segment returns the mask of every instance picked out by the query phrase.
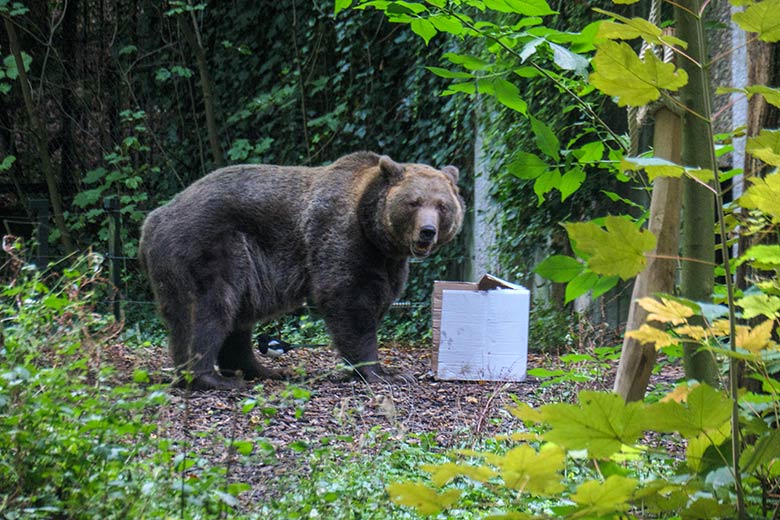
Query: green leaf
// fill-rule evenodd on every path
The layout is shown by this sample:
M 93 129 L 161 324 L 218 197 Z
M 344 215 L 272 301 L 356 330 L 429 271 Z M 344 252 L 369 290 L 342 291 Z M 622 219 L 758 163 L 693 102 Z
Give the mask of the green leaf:
M 687 73 L 683 70 L 675 68 L 673 64 L 661 61 L 652 53 L 647 53 L 642 61 L 628 44 L 608 41 L 597 45 L 597 51 L 592 61 L 595 71 L 589 78 L 590 83 L 605 94 L 617 97 L 619 106 L 641 106 L 658 99 L 661 94 L 660 89 L 676 90 L 688 83 Z
M 454 489 L 449 489 L 440 494 L 435 490 L 419 482 L 406 482 L 404 483 L 392 483 L 387 488 L 388 493 L 393 503 L 400 505 L 410 506 L 415 508 L 419 514 L 426 515 L 432 515 L 450 507 L 459 499 L 461 491 Z
M 619 277 L 615 276 L 610 276 L 606 277 L 601 277 L 597 283 L 593 286 L 592 291 L 592 296 L 594 299 L 604 294 L 615 287 L 619 281 Z
M 247 440 L 236 440 L 231 443 L 232 447 L 241 455 L 249 455 L 252 453 L 254 446 L 254 442 Z
M 565 290 L 565 304 L 585 294 L 596 286 L 599 280 L 598 275 L 589 270 L 584 270 L 568 283 Z
M 508 171 L 513 175 L 522 179 L 534 179 L 538 177 L 543 173 L 549 169 L 549 166 L 540 158 L 534 154 L 525 152 L 516 152 L 514 161 L 508 165 Z
M 534 268 L 534 272 L 545 278 L 557 283 L 565 283 L 570 281 L 581 272 L 584 268 L 583 264 L 570 256 L 558 255 L 554 255 L 547 258 L 541 262 Z
M 604 144 L 599 141 L 595 141 L 583 145 L 579 148 L 572 151 L 574 156 L 580 164 L 592 164 L 601 160 L 603 156 L 604 148 Z
M 520 14 L 526 16 L 540 16 L 556 14 L 556 11 L 552 10 L 545 0 L 484 0 L 485 7 L 499 12 Z
M 776 429 L 772 429 L 764 433 L 753 446 L 748 446 L 742 454 L 740 460 L 740 465 L 745 473 L 749 474 L 753 474 L 759 467 L 766 466 L 780 457 L 780 430 Z
M 640 37 L 648 43 L 655 45 L 662 45 L 677 46 L 683 49 L 687 47 L 687 43 L 680 39 L 669 35 L 664 35 L 662 29 L 653 24 L 646 19 L 637 17 L 629 19 L 618 14 L 596 8 L 593 10 L 606 15 L 618 20 L 623 23 L 617 23 L 610 21 L 603 21 L 599 27 L 597 34 L 597 38 L 630 40 Z
M 559 188 L 562 177 L 558 169 L 556 168 L 544 172 L 535 180 L 533 189 L 538 198 L 538 204 L 541 205 L 544 201 L 544 195 L 554 189 Z
M 759 39 L 768 42 L 773 42 L 780 41 L 780 0 L 764 0 L 751 5 L 744 11 L 733 15 L 733 21 L 745 31 L 750 32 L 757 33 Z
M 774 319 L 780 317 L 780 297 L 768 295 L 763 294 L 754 294 L 743 297 L 736 301 L 735 304 L 743 309 L 742 319 L 751 319 L 760 316 L 765 316 L 770 319 Z
M 450 53 L 452 52 L 443 54 L 443 58 L 448 59 L 452 64 L 460 65 L 469 70 L 486 70 L 492 67 L 491 63 L 481 59 L 471 56 L 462 54 Z
M 428 44 L 432 37 L 436 35 L 438 31 L 430 21 L 426 19 L 422 18 L 416 18 L 411 21 L 410 26 L 411 30 L 415 33 L 422 37 L 426 45 Z
M 738 200 L 739 205 L 747 209 L 757 209 L 771 218 L 774 223 L 780 223 L 780 195 L 780 173 L 774 173 L 762 178 L 755 177 L 748 179 L 752 184 Z
M 499 102 L 508 107 L 522 114 L 527 114 L 527 104 L 520 96 L 518 87 L 512 83 L 506 80 L 498 78 L 492 81 L 494 95 Z
M 540 496 L 551 496 L 561 492 L 565 488 L 561 481 L 562 477 L 560 473 L 564 468 L 566 453 L 557 445 L 546 445 L 538 452 L 528 445 L 524 444 L 514 448 L 507 452 L 505 456 L 489 460 L 499 467 L 501 476 L 508 488 L 522 491 Z
M 532 131 L 535 137 L 535 141 L 537 146 L 541 152 L 550 157 L 556 161 L 559 161 L 560 157 L 559 153 L 560 143 L 557 137 L 550 127 L 546 124 L 533 116 L 529 116 Z
M 3 61 L 6 70 L 5 73 L 8 78 L 14 80 L 18 78 L 18 70 L 15 58 L 13 55 L 8 55 Z M 31 56 L 23 51 L 21 52 L 23 64 L 25 71 L 29 71 L 30 66 L 33 60 Z
M 640 402 L 627 403 L 617 394 L 582 390 L 579 394 L 579 404 L 556 403 L 542 406 L 540 410 L 544 417 L 545 422 L 551 426 L 551 430 L 544 434 L 544 439 L 571 450 L 587 449 L 589 457 L 598 458 L 606 458 L 619 451 L 622 445 L 634 445 L 642 432 L 644 423 L 642 419 L 647 406 Z
M 579 188 L 586 179 L 586 173 L 582 168 L 576 167 L 566 172 L 562 177 L 560 182 L 558 188 L 561 193 L 561 200 L 562 202 L 579 189 Z
M 746 95 L 749 100 L 756 94 L 762 95 L 766 102 L 776 107 L 780 108 L 780 89 L 770 87 L 763 85 L 753 85 L 745 88 L 720 87 L 715 91 L 719 94 L 732 93 L 741 93 Z
M 457 17 L 444 14 L 436 14 L 429 17 L 428 19 L 438 31 L 456 35 L 460 35 L 465 31 L 461 21 Z
M 641 229 L 627 217 L 607 216 L 605 220 L 605 230 L 593 222 L 563 224 L 571 240 L 576 243 L 577 248 L 590 256 L 587 262 L 591 270 L 598 274 L 610 276 L 619 276 L 626 281 L 643 270 L 646 264 L 645 254 L 655 248 L 656 242 L 656 237 L 648 231 Z
M 8 155 L 3 158 L 2 162 L 0 162 L 0 171 L 6 171 L 10 169 L 13 164 L 16 160 L 16 157 L 13 155 Z
M 134 369 L 132 377 L 134 382 L 138 384 L 149 383 L 150 379 L 148 371 L 140 369 Z
M 441 487 L 445 485 L 458 477 L 463 476 L 477 482 L 486 482 L 491 478 L 496 475 L 496 472 L 485 466 L 472 466 L 467 464 L 463 464 L 448 462 L 448 463 L 433 465 L 422 465 L 421 469 L 427 472 L 431 473 L 431 479 L 436 486 Z
M 350 7 L 352 3 L 352 0 L 335 0 L 334 5 L 334 15 L 339 13 L 341 11 Z
M 618 513 L 628 510 L 631 506 L 630 502 L 639 482 L 635 479 L 617 475 L 611 475 L 603 482 L 596 480 L 586 481 L 577 488 L 576 492 L 571 495 L 571 499 L 581 507 L 577 509 L 577 516 L 592 516 L 601 517 L 613 513 Z
M 718 430 L 730 417 L 731 409 L 731 400 L 723 393 L 705 384 L 698 384 L 688 395 L 686 403 L 680 403 L 673 401 L 654 403 L 647 408 L 645 415 L 648 427 L 660 432 L 678 432 L 687 439 L 691 439 L 703 434 Z
M 553 52 L 553 62 L 559 67 L 564 70 L 572 70 L 584 78 L 587 74 L 587 70 L 589 66 L 589 61 L 584 57 L 560 45 L 550 42 L 547 43 Z
M 425 68 L 440 77 L 451 79 L 463 79 L 474 78 L 473 74 L 465 72 L 457 71 L 450 71 L 450 70 L 438 67 L 429 66 Z
M 767 270 L 780 268 L 780 245 L 757 245 L 750 248 L 736 261 L 736 265 L 740 265 L 745 262 L 749 262 L 754 268 Z
M 762 129 L 758 136 L 748 138 L 746 147 L 746 151 L 752 155 L 768 164 L 775 166 L 780 166 L 780 130 L 772 130 Z

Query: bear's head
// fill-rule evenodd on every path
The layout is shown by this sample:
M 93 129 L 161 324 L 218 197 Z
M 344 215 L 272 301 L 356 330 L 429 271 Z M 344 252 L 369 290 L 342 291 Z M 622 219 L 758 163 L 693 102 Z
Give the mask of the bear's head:
M 440 170 L 421 164 L 400 164 L 383 155 L 378 162 L 381 174 L 389 185 L 386 196 L 382 217 L 382 225 L 393 241 L 403 252 L 415 257 L 426 257 L 437 247 L 452 240 L 460 230 L 463 222 L 465 207 L 457 186 L 459 171 L 455 166 L 446 166 Z

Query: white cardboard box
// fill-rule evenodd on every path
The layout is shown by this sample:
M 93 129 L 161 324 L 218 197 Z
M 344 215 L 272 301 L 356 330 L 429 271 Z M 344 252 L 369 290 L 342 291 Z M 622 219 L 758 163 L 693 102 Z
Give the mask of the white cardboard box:
M 522 287 L 485 274 L 479 282 L 435 282 L 433 298 L 433 329 L 434 351 L 432 358 L 432 368 L 436 379 L 450 380 L 521 381 L 526 378 L 529 311 L 530 307 L 530 292 Z

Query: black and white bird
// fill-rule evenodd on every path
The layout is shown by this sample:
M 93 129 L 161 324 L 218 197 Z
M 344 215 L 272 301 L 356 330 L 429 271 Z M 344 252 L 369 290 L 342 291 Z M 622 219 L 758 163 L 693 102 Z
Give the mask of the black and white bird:
M 267 334 L 257 334 L 256 339 L 257 347 L 261 354 L 273 358 L 279 357 L 293 348 L 294 346 L 278 338 L 276 338 Z

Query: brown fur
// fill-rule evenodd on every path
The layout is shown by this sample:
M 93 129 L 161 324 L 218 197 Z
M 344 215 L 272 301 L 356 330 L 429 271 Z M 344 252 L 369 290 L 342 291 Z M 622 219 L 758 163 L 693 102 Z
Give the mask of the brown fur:
M 192 388 L 233 388 L 240 382 L 231 376 L 240 371 L 246 379 L 279 376 L 257 361 L 250 341 L 254 322 L 266 321 L 297 307 L 308 297 L 323 314 L 336 349 L 369 380 L 379 377 L 376 335 L 380 320 L 405 285 L 409 256 L 425 256 L 454 237 L 462 224 L 464 209 L 456 184 L 459 170 L 450 166 L 437 170 L 420 164 L 399 164 L 370 152 L 357 152 L 321 168 L 245 165 L 222 168 L 195 182 L 167 204 L 150 213 L 143 225 L 139 256 L 155 293 L 161 314 L 169 329 L 171 353 L 179 374 L 190 371 Z

